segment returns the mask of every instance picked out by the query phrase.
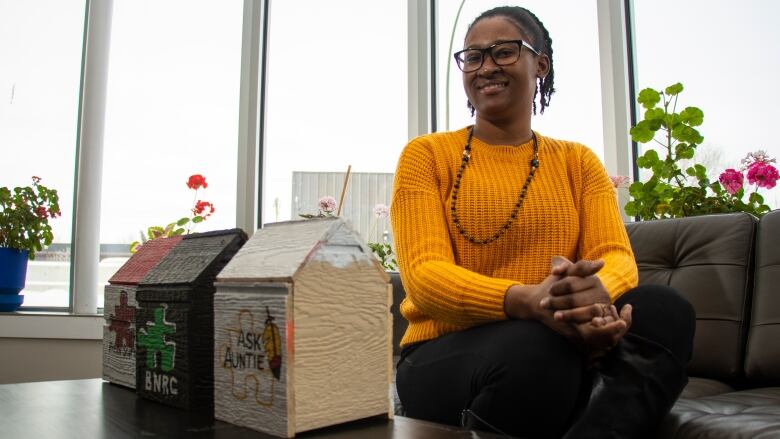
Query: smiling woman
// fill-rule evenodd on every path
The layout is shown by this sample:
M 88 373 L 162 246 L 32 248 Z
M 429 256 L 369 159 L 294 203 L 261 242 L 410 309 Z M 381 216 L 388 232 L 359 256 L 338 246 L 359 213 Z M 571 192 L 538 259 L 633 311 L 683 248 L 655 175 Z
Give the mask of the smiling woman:
M 619 437 L 637 437 L 653 429 L 668 411 L 687 380 L 684 367 L 690 357 L 694 323 L 692 307 L 676 291 L 660 286 L 637 286 L 637 269 L 607 173 L 595 154 L 582 144 L 554 139 L 531 129 L 532 116 L 548 108 L 554 87 L 552 39 L 542 21 L 524 7 L 501 7 L 485 11 L 467 28 L 462 49 L 454 54 L 475 119 L 473 125 L 455 131 L 430 134 L 413 139 L 401 153 L 395 178 L 391 214 L 400 270 L 406 294 L 399 311 L 410 323 L 401 342 L 403 348 L 397 374 L 397 390 L 407 416 L 519 436 L 543 437 L 600 438 L 611 432 Z M 591 378 L 606 384 L 591 388 Z M 589 368 L 599 362 L 598 374 Z
M 532 119 L 536 129 L 564 138 L 575 138 L 592 148 L 597 156 L 604 158 L 604 145 L 602 114 L 602 89 L 599 66 L 600 61 L 596 3 L 567 0 L 554 1 L 544 0 L 527 0 L 522 4 L 544 20 L 545 27 L 553 37 L 556 58 L 553 75 L 546 78 L 554 79 L 555 89 L 562 91 L 554 96 L 555 105 L 545 107 L 544 114 L 539 106 Z M 463 20 L 469 20 L 484 11 L 507 3 L 494 0 L 469 0 L 464 3 L 459 17 L 457 13 L 459 2 L 437 2 L 438 53 L 437 74 L 440 92 L 438 102 L 438 126 L 448 129 L 473 123 L 472 115 L 467 105 L 468 98 L 462 86 L 461 73 L 452 54 L 462 49 L 466 31 Z M 452 38 L 452 47 L 448 46 Z

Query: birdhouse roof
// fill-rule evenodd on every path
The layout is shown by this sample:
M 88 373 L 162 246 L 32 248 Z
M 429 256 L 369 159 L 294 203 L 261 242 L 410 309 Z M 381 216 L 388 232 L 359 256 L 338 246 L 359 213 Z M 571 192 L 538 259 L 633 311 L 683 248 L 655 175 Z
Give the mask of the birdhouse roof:
M 365 261 L 382 276 L 388 277 L 370 250 L 346 220 L 338 217 L 329 217 L 267 224 L 258 230 L 220 273 L 217 277 L 218 282 L 244 282 L 291 281 L 296 273 L 321 249 L 326 246 L 354 247 L 358 251 L 349 256 L 352 263 L 355 256 Z
M 137 285 L 150 270 L 182 240 L 181 236 L 166 238 L 159 238 L 147 241 L 143 245 L 139 247 L 137 252 L 131 256 L 128 260 L 109 280 L 109 284 L 116 285 Z
M 210 232 L 185 235 L 179 244 L 170 251 L 141 281 L 140 285 L 169 285 L 192 284 L 213 282 L 216 275 L 247 239 L 246 235 L 241 229 L 231 229 Z

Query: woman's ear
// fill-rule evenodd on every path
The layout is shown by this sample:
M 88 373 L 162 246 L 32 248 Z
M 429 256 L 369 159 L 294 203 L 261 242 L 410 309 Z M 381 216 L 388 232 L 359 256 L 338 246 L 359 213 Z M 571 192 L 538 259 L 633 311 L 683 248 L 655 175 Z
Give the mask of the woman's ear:
M 545 78 L 549 72 L 550 66 L 550 62 L 549 58 L 546 54 L 542 54 L 537 57 L 537 69 L 536 73 L 537 77 L 541 78 Z

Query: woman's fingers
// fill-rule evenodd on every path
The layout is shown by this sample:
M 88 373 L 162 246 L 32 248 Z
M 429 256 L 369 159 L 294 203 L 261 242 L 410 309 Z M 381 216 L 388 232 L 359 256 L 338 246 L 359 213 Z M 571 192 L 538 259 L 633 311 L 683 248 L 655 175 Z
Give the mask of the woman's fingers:
M 581 324 L 577 326 L 585 344 L 593 356 L 598 357 L 616 345 L 622 337 L 626 334 L 630 327 L 632 322 L 632 309 L 631 305 L 625 305 L 619 312 L 614 305 L 604 306 L 605 317 L 594 317 L 590 322 Z
M 582 277 L 591 276 L 598 272 L 604 265 L 604 260 L 598 259 L 600 260 L 580 260 L 574 263 L 572 263 L 566 266 L 566 271 L 561 275 L 568 276 L 573 276 Z
M 541 307 L 552 310 L 570 310 L 576 308 L 583 307 L 595 304 L 610 304 L 610 297 L 606 290 L 597 278 L 566 278 L 566 279 L 554 282 L 550 286 L 548 290 L 549 296 L 543 297 L 540 302 Z
M 585 323 L 597 319 L 601 319 L 599 325 L 607 323 L 606 319 L 609 315 L 605 312 L 606 304 L 597 303 L 570 309 L 560 310 L 554 311 L 554 318 L 558 321 L 578 323 Z M 612 319 L 609 321 L 613 321 L 616 319 Z
M 551 274 L 557 276 L 564 276 L 570 265 L 574 264 L 569 260 L 562 256 L 553 256 L 551 263 Z
M 632 321 L 632 305 L 628 304 L 625 304 L 620 311 L 620 319 L 621 319 L 626 322 L 627 326 L 626 330 L 631 327 Z M 614 304 L 612 307 L 614 308 Z M 615 312 L 617 312 L 616 309 Z

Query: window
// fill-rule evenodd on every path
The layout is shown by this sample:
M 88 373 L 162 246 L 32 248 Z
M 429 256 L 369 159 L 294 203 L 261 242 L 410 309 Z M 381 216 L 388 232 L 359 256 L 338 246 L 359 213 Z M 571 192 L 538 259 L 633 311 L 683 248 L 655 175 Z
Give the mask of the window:
M 55 242 L 48 250 L 38 253 L 35 260 L 29 262 L 23 307 L 68 307 L 69 301 L 70 246 L 71 238 L 76 139 L 81 61 L 85 10 L 85 0 L 44 0 L 33 2 L 0 0 L 0 57 L 3 61 L 0 70 L 0 149 L 5 160 L 0 161 L 0 186 L 28 186 L 32 175 L 41 177 L 43 184 L 58 191 L 62 216 L 51 221 Z
M 552 39 L 556 90 L 545 113 L 534 116 L 532 123 L 534 129 L 547 136 L 584 143 L 603 159 L 603 144 L 602 111 L 597 13 L 595 1 L 561 0 L 555 1 L 533 0 L 522 4 L 539 18 L 548 30 Z M 436 70 L 438 96 L 437 103 L 438 112 L 437 125 L 438 130 L 456 130 L 475 122 L 465 104 L 467 100 L 462 83 L 462 74 L 455 64 L 452 53 L 462 48 L 467 28 L 479 14 L 489 9 L 507 4 L 493 0 L 465 1 L 456 24 L 455 20 L 461 1 L 437 1 Z
M 209 187 L 198 192 L 197 199 L 214 203 L 215 213 L 193 230 L 197 232 L 235 227 L 237 148 L 243 2 L 239 0 L 219 2 L 181 0 L 163 1 L 115 1 L 113 14 L 105 131 L 101 217 L 101 252 L 98 307 L 102 307 L 102 287 L 129 255 L 129 245 L 152 225 L 163 226 L 191 214 L 195 193 L 185 185 L 191 174 L 203 174 Z
M 308 0 L 295 2 L 274 2 L 270 12 L 264 180 L 263 185 L 263 223 L 297 219 L 299 213 L 317 213 L 317 198 L 330 195 L 339 200 L 344 175 L 350 164 L 352 173 L 342 212 L 365 237 L 377 241 L 388 226 L 376 223 L 371 211 L 376 203 L 390 204 L 388 179 L 395 170 L 398 157 L 407 140 L 407 65 L 406 2 L 367 2 L 354 0 L 334 2 Z
M 683 2 L 668 0 L 634 1 L 637 91 L 650 86 L 657 90 L 680 81 L 685 87 L 678 104 L 678 109 L 687 106 L 698 106 L 704 113 L 704 124 L 698 128 L 704 138 L 696 154 L 697 160 L 705 165 L 711 173 L 710 178 L 716 178 L 724 169 L 738 167 L 740 159 L 749 152 L 763 149 L 776 159 L 780 154 L 780 145 L 767 129 L 776 123 L 776 104 L 780 99 L 780 85 L 776 80 L 780 72 L 780 58 L 776 54 L 776 49 L 780 44 L 780 35 L 775 22 L 780 13 L 780 4 L 758 0 L 749 0 L 739 3 L 722 0 L 694 0 Z M 780 191 L 774 189 L 763 194 L 768 205 L 773 208 L 780 207 Z

